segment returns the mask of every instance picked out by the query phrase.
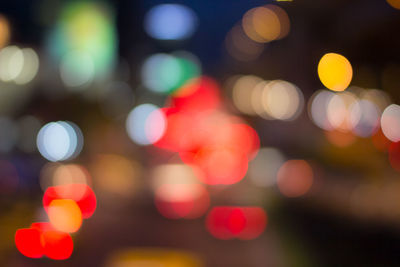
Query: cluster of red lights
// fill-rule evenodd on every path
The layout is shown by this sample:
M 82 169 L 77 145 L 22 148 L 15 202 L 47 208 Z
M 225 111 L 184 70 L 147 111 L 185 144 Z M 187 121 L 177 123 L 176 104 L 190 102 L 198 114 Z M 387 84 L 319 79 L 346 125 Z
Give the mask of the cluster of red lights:
M 218 85 L 213 79 L 204 76 L 193 79 L 177 90 L 171 98 L 168 106 L 161 109 L 164 113 L 166 120 L 166 129 L 164 135 L 154 145 L 158 147 L 178 154 L 183 162 L 192 168 L 198 179 L 205 184 L 212 185 L 232 185 L 243 179 L 247 171 L 249 161 L 255 157 L 259 149 L 260 143 L 259 138 L 255 130 L 246 124 L 241 118 L 231 115 L 225 111 L 222 103 Z M 215 207 L 208 214 L 206 221 L 206 227 L 213 236 L 219 239 L 230 239 L 235 238 L 246 240 L 258 237 L 265 229 L 267 218 L 263 209 L 258 207 Z M 155 202 L 157 208 L 164 217 L 176 219 L 181 218 L 191 219 L 199 217 L 207 211 L 210 202 L 207 190 L 199 184 L 193 185 L 186 185 L 166 184 L 155 192 L 156 197 Z M 197 187 L 202 190 L 197 190 L 195 196 L 181 199 L 168 199 L 167 201 L 162 198 L 163 190 L 170 192 L 182 190 L 192 190 Z
M 209 185 L 226 184 L 233 184 L 239 182 L 246 174 L 249 161 L 257 154 L 259 147 L 259 138 L 255 130 L 246 124 L 242 120 L 223 111 L 217 83 L 213 79 L 206 77 L 199 77 L 188 82 L 171 98 L 170 105 L 162 109 L 168 123 L 163 137 L 153 145 L 161 148 L 178 153 L 184 163 L 195 166 L 200 171 L 198 176 L 201 181 Z
M 43 205 L 49 216 L 50 222 L 43 222 L 33 223 L 29 228 L 17 229 L 15 236 L 15 243 L 18 250 L 25 256 L 31 258 L 40 258 L 44 256 L 54 260 L 61 260 L 68 259 L 71 255 L 73 251 L 73 241 L 70 233 L 78 230 L 81 224 L 83 218 L 88 218 L 92 216 L 96 208 L 96 197 L 92 189 L 85 184 L 67 184 L 47 188 L 43 197 Z M 50 209 L 55 209 L 54 215 L 51 215 Z M 71 207 L 78 207 L 76 212 Z M 71 229 L 71 225 L 77 227 Z M 56 218 L 52 220 L 52 216 Z

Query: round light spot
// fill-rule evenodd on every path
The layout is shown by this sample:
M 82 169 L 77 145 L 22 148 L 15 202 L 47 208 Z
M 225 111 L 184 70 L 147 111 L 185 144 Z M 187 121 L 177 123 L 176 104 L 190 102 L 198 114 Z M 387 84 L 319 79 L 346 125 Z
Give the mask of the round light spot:
M 240 112 L 250 115 L 255 115 L 256 113 L 253 107 L 252 98 L 252 93 L 254 89 L 259 83 L 263 81 L 262 79 L 256 76 L 250 75 L 245 75 L 247 76 L 242 76 L 237 79 L 234 83 L 232 89 L 232 99 L 235 106 Z
M 158 107 L 154 105 L 150 104 L 143 104 L 134 108 L 129 114 L 126 121 L 126 127 L 129 137 L 136 143 L 142 145 L 147 145 L 152 144 L 159 140 L 163 135 L 165 131 L 166 125 L 166 119 L 164 113 L 160 111 Z
M 313 181 L 313 172 L 311 167 L 306 161 L 302 160 L 289 160 L 282 165 L 278 172 L 278 187 L 282 194 L 288 197 L 298 197 L 303 195 L 308 192 L 312 185 Z
M 183 5 L 175 4 L 161 4 L 163 5 L 158 5 L 152 8 L 146 15 L 144 23 L 144 27 L 147 33 L 152 37 L 156 39 L 163 40 L 177 40 L 186 39 L 192 36 L 194 32 L 197 25 L 197 17 L 195 13 L 189 8 Z
M 81 132 L 79 128 L 75 125 L 69 122 L 58 121 L 60 122 L 52 122 L 47 124 L 42 127 L 38 134 L 37 139 L 37 145 L 38 149 L 42 156 L 51 161 L 60 161 L 70 159 L 78 155 L 82 149 L 83 143 L 83 137 Z
M 245 32 L 248 37 L 253 40 L 260 43 L 264 43 L 283 38 L 288 34 L 290 26 L 290 22 L 287 13 L 281 8 L 277 6 L 273 5 L 265 5 L 267 6 L 257 7 L 252 9 L 245 13 L 242 20 L 242 25 Z
M 400 9 L 400 0 L 386 0 L 389 5 L 396 9 Z
M 390 140 L 393 142 L 397 142 L 400 141 L 400 106 L 395 104 L 392 104 L 386 108 L 383 113 L 381 117 L 381 126 L 383 134 Z
M 291 120 L 295 119 L 299 115 L 303 108 L 304 102 L 303 94 L 301 92 L 297 87 L 290 83 L 285 81 L 278 80 L 268 83 L 264 89 L 262 96 L 262 104 L 264 108 L 268 115 L 275 119 L 282 120 Z
M 335 94 L 331 92 L 326 90 L 319 90 L 311 97 L 309 107 L 309 115 L 314 123 L 316 125 L 320 128 L 326 130 L 333 130 L 333 126 L 329 123 L 327 111 L 327 106 L 334 95 Z
M 326 53 L 320 60 L 318 66 L 318 74 L 321 81 L 324 86 L 334 91 L 344 91 L 349 85 L 352 79 L 353 73 L 352 67 L 349 61 L 343 56 L 339 54 L 333 53 Z
M 0 52 L 0 79 L 5 82 L 8 82 L 14 80 L 21 72 L 23 68 L 24 62 L 24 56 L 21 50 L 21 49 L 16 46 L 10 46 L 3 48 Z

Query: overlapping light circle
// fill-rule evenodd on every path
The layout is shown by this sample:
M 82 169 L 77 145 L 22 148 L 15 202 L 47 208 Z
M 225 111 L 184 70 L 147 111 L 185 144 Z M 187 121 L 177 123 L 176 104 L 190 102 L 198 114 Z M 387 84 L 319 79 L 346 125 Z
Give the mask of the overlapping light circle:
M 158 107 L 152 104 L 141 104 L 133 109 L 129 114 L 126 120 L 126 129 L 129 136 L 135 143 L 142 145 L 147 145 L 152 144 L 159 140 L 163 136 L 166 126 L 166 121 L 165 116 Z
M 143 84 L 150 90 L 158 93 L 171 94 L 185 84 L 189 80 L 200 75 L 200 65 L 198 60 L 192 53 L 181 51 L 170 54 L 161 53 L 153 55 L 146 59 L 142 67 L 141 76 Z
M 395 104 L 391 104 L 393 105 L 388 106 L 384 111 L 381 118 L 381 124 L 382 130 L 384 134 L 387 138 L 393 142 L 397 142 L 400 141 L 400 106 Z
M 265 81 L 258 77 L 251 75 L 246 75 L 244 76 L 234 77 L 230 82 L 232 89 L 232 99 L 235 106 L 240 112 L 250 115 L 258 115 L 266 119 L 273 120 L 292 120 L 298 117 L 302 110 L 304 105 L 304 98 L 302 93 L 298 87 L 289 82 L 281 80 Z
M 37 145 L 38 149 L 42 156 L 49 160 L 54 162 L 59 161 L 67 160 L 75 157 L 79 154 L 83 146 L 83 136 L 78 126 L 70 122 L 62 121 L 56 122 L 51 122 L 43 126 L 39 132 L 37 136 Z
M 36 75 L 38 71 L 39 65 L 39 59 L 36 53 L 33 49 L 29 48 L 24 48 L 22 49 L 16 46 L 7 46 L 0 51 L 0 79 L 5 82 L 14 82 L 17 84 L 25 84 L 31 81 Z
M 247 11 L 243 17 L 242 21 L 242 25 L 245 32 L 248 37 L 254 41 L 261 43 L 264 43 L 280 39 L 284 37 L 289 33 L 290 27 L 290 23 L 289 18 L 286 12 L 281 8 L 275 5 L 264 5 L 266 6 L 257 7 Z
M 324 130 L 329 131 L 338 131 L 344 134 L 349 133 L 361 137 L 369 137 L 373 135 L 379 130 L 382 110 L 390 101 L 383 92 L 373 89 L 366 90 L 361 88 L 355 88 L 351 87 L 348 91 L 335 93 L 325 90 L 318 90 L 310 99 L 308 109 L 309 115 L 315 125 Z M 330 133 L 329 137 L 334 137 Z M 392 131 L 386 127 L 387 130 Z

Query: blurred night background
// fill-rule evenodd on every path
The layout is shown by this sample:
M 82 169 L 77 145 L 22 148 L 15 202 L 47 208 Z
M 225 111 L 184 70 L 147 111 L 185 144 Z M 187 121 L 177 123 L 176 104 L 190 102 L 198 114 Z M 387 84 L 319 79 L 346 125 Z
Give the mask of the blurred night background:
M 146 267 L 255 266 L 400 266 L 400 105 L 400 0 L 237 0 L 185 0 L 168 1 L 154 0 L 82 1 L 52 0 L 13 0 L 0 3 L 0 266 L 141 266 Z

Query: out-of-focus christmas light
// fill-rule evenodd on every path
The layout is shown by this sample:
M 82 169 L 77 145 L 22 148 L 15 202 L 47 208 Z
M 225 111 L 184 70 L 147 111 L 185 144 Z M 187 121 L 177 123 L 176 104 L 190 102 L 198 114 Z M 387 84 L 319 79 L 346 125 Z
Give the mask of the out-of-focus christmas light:
M 336 53 L 326 53 L 320 60 L 318 66 L 318 75 L 323 85 L 329 89 L 335 91 L 342 91 L 346 90 L 350 83 L 352 79 L 353 73 L 352 67 L 348 59 L 341 55 Z

